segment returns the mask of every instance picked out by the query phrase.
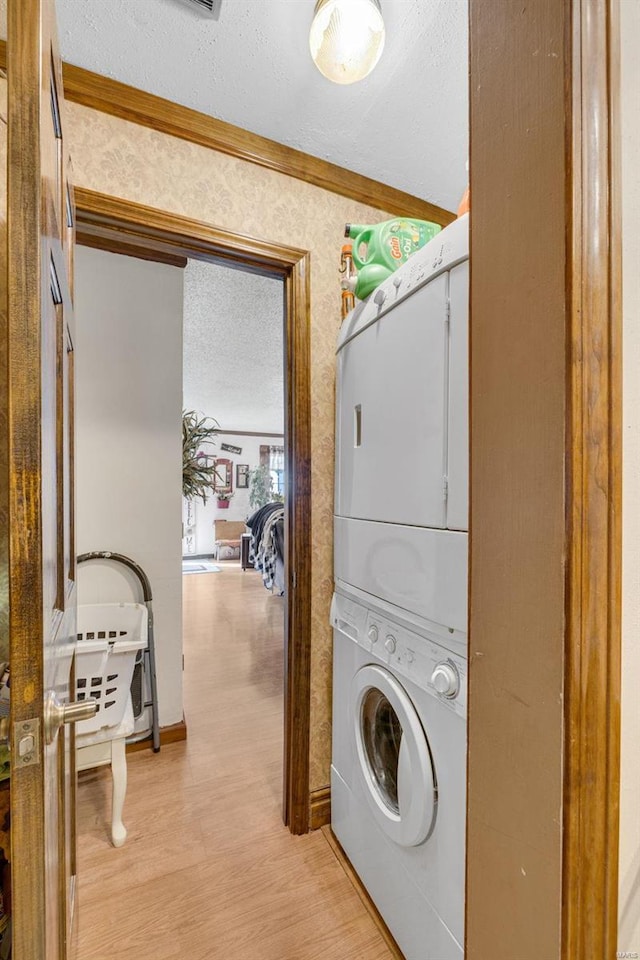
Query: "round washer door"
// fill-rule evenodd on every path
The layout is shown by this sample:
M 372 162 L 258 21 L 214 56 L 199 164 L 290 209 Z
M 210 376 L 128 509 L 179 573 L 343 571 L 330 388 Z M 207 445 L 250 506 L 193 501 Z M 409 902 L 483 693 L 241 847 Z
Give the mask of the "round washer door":
M 378 824 L 393 841 L 403 846 L 419 845 L 431 836 L 435 823 L 437 804 L 437 784 L 434 766 L 426 735 L 412 702 L 403 687 L 391 673 L 378 665 L 366 665 L 356 673 L 351 684 L 351 705 L 354 727 L 358 770 L 370 808 Z

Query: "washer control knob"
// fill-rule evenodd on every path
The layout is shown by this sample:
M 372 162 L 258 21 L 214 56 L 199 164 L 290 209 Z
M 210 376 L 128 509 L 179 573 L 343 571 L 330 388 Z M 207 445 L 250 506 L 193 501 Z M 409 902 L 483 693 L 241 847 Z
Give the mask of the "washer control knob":
M 452 699 L 456 697 L 459 691 L 460 683 L 458 672 L 454 664 L 450 660 L 436 664 L 432 674 L 431 681 L 437 692 L 444 697 Z
M 415 660 L 415 656 L 413 652 L 414 651 L 408 650 L 407 652 L 406 659 L 408 664 L 412 664 Z
M 385 641 L 385 647 L 387 651 L 391 654 L 395 652 L 397 643 L 396 638 L 392 635 L 387 635 Z
M 393 285 L 396 289 L 397 292 L 398 288 L 402 285 L 402 278 L 397 276 L 393 278 Z
M 386 292 L 383 288 L 379 288 L 376 293 L 374 297 L 374 303 L 380 307 L 383 305 L 386 299 Z
M 371 643 L 374 644 L 378 641 L 378 628 L 375 624 L 371 624 L 368 630 L 368 637 Z

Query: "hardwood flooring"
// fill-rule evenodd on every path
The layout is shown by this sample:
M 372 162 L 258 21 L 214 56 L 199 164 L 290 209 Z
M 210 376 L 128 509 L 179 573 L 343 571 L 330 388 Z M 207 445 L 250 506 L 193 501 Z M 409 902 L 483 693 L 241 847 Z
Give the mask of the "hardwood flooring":
M 76 960 L 388 960 L 393 957 L 321 831 L 294 838 L 281 822 L 282 764 L 283 601 L 268 594 L 256 572 L 242 572 L 237 564 L 224 564 L 221 572 L 184 577 L 185 710 L 189 740 L 162 748 L 161 754 L 135 753 L 128 757 L 129 785 L 123 818 L 129 832 L 125 846 L 116 850 L 109 844 L 110 776 L 105 769 L 82 773 L 79 788 L 79 931 Z

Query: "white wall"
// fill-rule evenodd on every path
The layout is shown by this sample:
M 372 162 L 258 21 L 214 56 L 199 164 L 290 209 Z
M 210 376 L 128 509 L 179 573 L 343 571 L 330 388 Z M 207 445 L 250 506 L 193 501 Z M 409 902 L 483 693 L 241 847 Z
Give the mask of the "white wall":
M 151 581 L 155 622 L 160 725 L 169 725 L 182 720 L 181 442 L 183 271 L 179 268 L 79 247 L 76 262 L 77 552 L 109 549 L 130 556 L 142 566 Z M 134 577 L 98 561 L 81 566 L 79 576 L 79 602 L 141 599 Z
M 630 956 L 640 956 L 640 375 L 640 56 L 640 4 L 635 0 L 621 0 L 622 76 L 622 187 L 623 217 L 623 536 L 622 766 L 620 826 L 619 917 L 619 951 L 628 951 Z
M 218 509 L 216 498 L 208 498 L 206 506 L 200 500 L 195 503 L 195 555 L 213 554 L 214 533 L 213 524 L 216 519 L 235 521 L 245 519 L 254 511 L 249 505 L 249 489 L 236 489 L 236 464 L 248 464 L 251 470 L 259 465 L 259 449 L 261 445 L 284 446 L 283 437 L 243 436 L 219 434 L 216 439 L 215 456 L 232 460 L 234 494 L 227 509 Z M 220 449 L 220 443 L 227 443 L 233 446 L 242 448 L 242 454 L 238 455 Z

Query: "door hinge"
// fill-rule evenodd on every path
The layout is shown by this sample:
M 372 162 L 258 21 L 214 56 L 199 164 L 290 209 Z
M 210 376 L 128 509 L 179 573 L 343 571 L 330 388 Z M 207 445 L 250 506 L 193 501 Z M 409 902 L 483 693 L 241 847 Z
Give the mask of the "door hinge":
M 443 479 L 443 499 L 446 503 L 448 499 L 449 484 L 448 478 L 446 475 Z
M 12 764 L 22 767 L 40 764 L 40 741 L 41 737 L 39 717 L 30 719 L 21 720 L 13 724 Z
M 293 589 L 296 589 L 297 585 L 297 574 L 294 570 L 292 573 L 292 585 Z
M 446 301 L 445 316 L 445 324 L 449 324 L 451 316 L 451 305 L 450 300 L 448 297 Z

